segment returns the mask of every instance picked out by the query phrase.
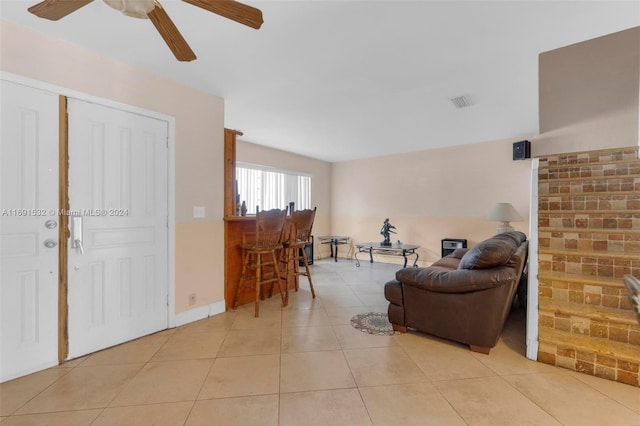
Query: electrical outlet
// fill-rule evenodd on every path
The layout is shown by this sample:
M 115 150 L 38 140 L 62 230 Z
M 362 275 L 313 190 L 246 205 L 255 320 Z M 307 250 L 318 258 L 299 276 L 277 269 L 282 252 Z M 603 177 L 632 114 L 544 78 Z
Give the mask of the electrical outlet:
M 189 306 L 197 304 L 196 303 L 196 294 L 194 293 L 190 294 L 189 294 L 188 298 L 188 302 Z

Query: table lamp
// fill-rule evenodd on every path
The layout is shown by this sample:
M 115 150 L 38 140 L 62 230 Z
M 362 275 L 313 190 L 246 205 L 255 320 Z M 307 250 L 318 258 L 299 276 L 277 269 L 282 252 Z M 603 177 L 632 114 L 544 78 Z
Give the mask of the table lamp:
M 521 221 L 522 218 L 515 209 L 510 203 L 497 203 L 486 217 L 486 220 L 497 221 L 502 222 L 496 229 L 496 233 L 500 233 L 504 232 L 513 231 L 514 229 L 509 222 L 512 221 Z

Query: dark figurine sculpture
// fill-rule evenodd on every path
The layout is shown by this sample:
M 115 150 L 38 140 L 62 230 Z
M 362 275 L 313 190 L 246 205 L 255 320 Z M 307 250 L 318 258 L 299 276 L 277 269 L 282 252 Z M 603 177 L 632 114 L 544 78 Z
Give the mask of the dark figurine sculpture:
M 395 226 L 391 225 L 388 218 L 386 218 L 380 232 L 380 234 L 384 236 L 384 241 L 380 243 L 381 246 L 385 246 L 389 247 L 393 245 L 392 244 L 390 240 L 390 233 L 397 233 L 392 229 L 396 229 Z

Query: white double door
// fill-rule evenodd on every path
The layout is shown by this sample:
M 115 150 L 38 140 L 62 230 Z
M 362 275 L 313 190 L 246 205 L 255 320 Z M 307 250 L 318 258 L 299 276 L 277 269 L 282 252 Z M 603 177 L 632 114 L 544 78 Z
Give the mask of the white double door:
M 1 293 L 0 382 L 58 364 L 58 245 L 59 219 L 57 215 L 58 201 L 58 98 L 55 94 L 1 81 L 1 115 L 0 184 L 0 245 Z
M 0 382 L 57 364 L 59 311 L 58 306 L 58 234 L 61 214 L 69 214 L 70 237 L 67 254 L 69 359 L 167 328 L 168 323 L 168 240 L 167 122 L 142 115 L 77 100 L 68 100 L 69 188 L 70 211 L 58 211 L 59 188 L 58 133 L 58 95 L 2 80 L 1 210 L 0 237 L 1 299 Z
M 69 359 L 167 328 L 168 320 L 168 241 L 167 122 L 112 108 L 71 99 L 67 106 L 69 121 L 69 168 L 70 238 L 68 256 L 68 305 Z

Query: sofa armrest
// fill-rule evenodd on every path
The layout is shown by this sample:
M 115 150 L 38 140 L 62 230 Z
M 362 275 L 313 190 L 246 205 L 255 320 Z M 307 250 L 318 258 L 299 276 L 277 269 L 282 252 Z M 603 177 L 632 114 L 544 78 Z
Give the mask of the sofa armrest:
M 396 280 L 390 280 L 385 284 L 384 291 L 385 298 L 391 303 L 399 306 L 403 306 L 403 296 L 402 287 L 401 283 Z
M 405 268 L 396 272 L 396 279 L 406 285 L 440 293 L 463 293 L 488 289 L 515 282 L 517 274 L 515 268 L 505 266 L 482 270 L 444 270 L 440 268 Z

